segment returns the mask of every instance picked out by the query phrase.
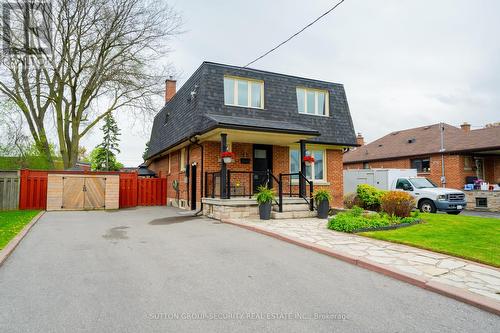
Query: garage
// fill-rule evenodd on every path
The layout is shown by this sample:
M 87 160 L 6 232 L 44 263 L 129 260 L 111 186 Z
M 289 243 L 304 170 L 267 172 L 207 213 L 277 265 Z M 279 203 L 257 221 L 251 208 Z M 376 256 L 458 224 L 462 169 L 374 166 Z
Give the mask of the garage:
M 48 174 L 47 187 L 47 210 L 87 210 L 110 209 L 119 209 L 119 174 L 70 174 L 66 173 L 60 174 L 54 173 Z

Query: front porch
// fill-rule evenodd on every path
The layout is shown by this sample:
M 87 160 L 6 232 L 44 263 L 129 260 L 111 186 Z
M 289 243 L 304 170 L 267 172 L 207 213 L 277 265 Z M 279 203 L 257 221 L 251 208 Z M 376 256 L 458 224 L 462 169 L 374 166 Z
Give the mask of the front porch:
M 314 182 L 305 176 L 306 166 L 302 159 L 307 153 L 305 140 L 311 137 L 309 136 L 294 134 L 279 134 L 267 135 L 261 132 L 235 131 L 220 132 L 218 136 L 212 135 L 209 139 L 212 146 L 217 137 L 219 138 L 219 150 L 216 154 L 212 147 L 211 154 L 218 155 L 217 168 L 205 168 L 202 200 L 204 214 L 217 219 L 232 216 L 245 217 L 258 215 L 258 206 L 256 200 L 252 198 L 260 186 L 264 186 L 275 189 L 277 197 L 274 203 L 273 218 L 279 217 L 279 213 L 283 213 L 290 209 L 290 205 L 297 205 L 296 211 L 302 210 L 303 216 L 310 216 L 314 209 L 313 193 L 314 189 Z M 297 146 L 299 150 L 299 156 L 295 162 L 298 168 L 297 172 L 290 172 L 290 146 Z M 220 156 L 226 152 L 230 152 L 234 155 L 230 163 L 226 163 Z M 213 156 L 209 157 L 213 160 Z M 285 214 L 289 216 L 293 214 Z
M 255 199 L 246 197 L 241 197 L 226 199 L 219 198 L 203 198 L 203 215 L 218 220 L 226 220 L 232 218 L 258 218 L 259 214 L 258 204 Z M 310 209 L 310 205 L 301 198 L 299 197 L 283 197 L 282 199 L 281 212 L 278 203 L 273 203 L 273 208 L 271 214 L 271 219 L 309 218 L 316 216 L 316 212 Z

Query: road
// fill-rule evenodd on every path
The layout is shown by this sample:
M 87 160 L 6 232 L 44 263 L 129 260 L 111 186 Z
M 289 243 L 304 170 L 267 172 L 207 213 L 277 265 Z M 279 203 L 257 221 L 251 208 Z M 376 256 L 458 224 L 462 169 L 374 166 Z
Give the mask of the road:
M 275 331 L 298 332 L 500 332 L 500 318 L 494 315 L 451 299 L 296 246 L 243 229 L 204 218 L 179 217 L 175 208 L 151 207 L 109 212 L 50 212 L 45 214 L 0 269 L 0 332 L 231 332 L 238 331 L 252 332 Z

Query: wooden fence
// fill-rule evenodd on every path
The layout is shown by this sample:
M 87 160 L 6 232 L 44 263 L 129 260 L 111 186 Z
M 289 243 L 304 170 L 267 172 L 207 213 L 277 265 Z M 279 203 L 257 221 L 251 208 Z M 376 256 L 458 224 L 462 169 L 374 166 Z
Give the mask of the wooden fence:
M 42 210 L 46 209 L 47 195 L 47 185 L 48 171 L 20 170 L 21 177 L 20 182 L 19 209 L 25 210 L 30 209 L 35 209 Z
M 145 206 L 166 205 L 167 182 L 166 178 L 139 178 L 136 173 L 120 173 L 120 208 L 124 208 L 138 206 Z
M 19 203 L 19 176 L 17 171 L 0 171 L 0 210 L 13 210 L 18 209 Z
M 18 173 L 17 171 L 10 172 L 4 171 L 0 171 L 0 209 L 20 209 L 24 210 L 33 209 L 44 210 L 47 206 L 47 185 L 49 173 L 62 173 L 87 175 L 98 174 L 94 172 L 64 171 L 46 171 L 22 170 Z M 137 173 L 119 173 L 120 182 L 119 189 L 119 207 L 123 208 L 139 206 L 145 206 L 166 205 L 167 199 L 167 182 L 166 178 L 142 178 L 138 177 Z

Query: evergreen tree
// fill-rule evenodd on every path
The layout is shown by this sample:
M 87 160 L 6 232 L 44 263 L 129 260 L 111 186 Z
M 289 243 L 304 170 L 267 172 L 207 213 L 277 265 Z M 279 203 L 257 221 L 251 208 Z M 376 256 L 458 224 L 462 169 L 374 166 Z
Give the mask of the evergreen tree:
M 117 170 L 121 164 L 116 161 L 116 154 L 120 153 L 119 146 L 119 141 L 120 131 L 116 122 L 111 112 L 104 117 L 104 124 L 101 128 L 103 135 L 103 142 L 95 148 L 91 155 L 92 170 L 101 170 L 110 171 Z
M 146 142 L 146 144 L 145 149 L 142 156 L 143 160 L 146 160 L 146 158 L 145 158 L 147 153 L 149 149 L 149 147 L 150 141 Z

